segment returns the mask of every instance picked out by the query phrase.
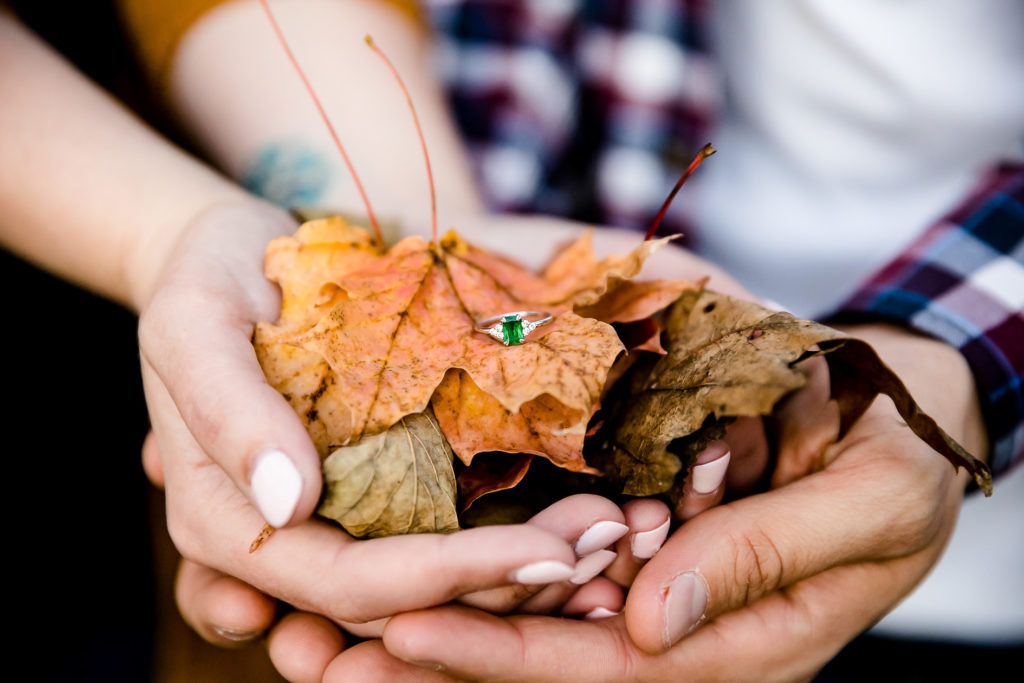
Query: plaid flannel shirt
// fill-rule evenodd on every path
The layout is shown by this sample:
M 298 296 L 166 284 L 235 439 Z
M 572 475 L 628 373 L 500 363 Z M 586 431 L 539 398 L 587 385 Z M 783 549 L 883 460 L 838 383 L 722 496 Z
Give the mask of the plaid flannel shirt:
M 675 179 L 705 139 L 719 105 L 720 91 L 705 29 L 707 2 L 694 0 L 424 0 L 424 5 L 438 34 L 441 69 L 455 116 L 469 148 L 482 189 L 493 210 L 553 213 L 592 223 L 646 229 Z M 916 241 L 853 294 L 838 313 L 859 313 L 895 320 L 960 348 L 975 374 L 993 449 L 991 464 L 998 474 L 1024 458 L 1024 315 L 1024 167 L 1006 165 L 993 172 L 957 210 L 922 233 Z M 667 216 L 661 231 L 694 234 L 677 210 Z

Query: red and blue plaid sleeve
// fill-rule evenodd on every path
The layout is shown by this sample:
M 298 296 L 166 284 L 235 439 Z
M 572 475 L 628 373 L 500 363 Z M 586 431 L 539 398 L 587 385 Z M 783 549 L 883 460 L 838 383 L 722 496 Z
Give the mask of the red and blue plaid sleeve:
M 975 192 L 953 212 L 926 231 L 897 258 L 871 278 L 842 308 L 840 313 L 868 314 L 898 320 L 917 330 L 954 345 L 962 352 L 974 373 L 992 447 L 990 465 L 997 474 L 1024 460 L 1024 297 L 1024 164 L 1005 164 L 993 170 Z

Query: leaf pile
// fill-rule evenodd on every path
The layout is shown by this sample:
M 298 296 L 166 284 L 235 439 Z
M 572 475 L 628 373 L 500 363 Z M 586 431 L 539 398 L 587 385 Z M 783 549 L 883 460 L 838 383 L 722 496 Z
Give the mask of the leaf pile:
M 807 378 L 800 362 L 823 354 L 829 366 L 832 398 L 839 404 L 841 438 L 881 392 L 891 398 L 902 418 L 917 436 L 957 467 L 965 467 L 985 493 L 991 493 L 991 477 L 987 467 L 967 452 L 918 407 L 899 378 L 879 358 L 869 344 L 823 325 L 710 291 L 688 291 L 668 311 L 665 334 L 669 351 L 652 365 L 628 378 L 625 397 L 594 462 L 627 495 L 646 496 L 672 492 L 679 494 L 693 459 L 709 440 L 719 437 L 727 418 L 769 415 L 778 401 L 806 384 Z
M 646 318 L 693 285 L 685 282 L 632 283 L 647 257 L 667 240 L 643 243 L 628 255 L 596 259 L 587 235 L 558 256 L 539 276 L 502 257 L 475 248 L 451 231 L 436 245 L 415 237 L 404 238 L 384 254 L 376 250 L 369 233 L 336 217 L 304 223 L 294 236 L 275 239 L 267 248 L 266 274 L 282 288 L 282 312 L 278 322 L 257 325 L 253 343 L 266 376 L 298 412 L 325 462 L 362 462 L 361 475 L 333 479 L 320 511 L 340 521 L 353 535 L 383 535 L 417 530 L 450 529 L 455 505 L 445 486 L 447 474 L 390 432 L 406 418 L 432 410 L 438 427 L 463 466 L 459 474 L 463 507 L 482 494 L 516 485 L 535 456 L 541 456 L 568 470 L 594 472 L 583 459 L 583 442 L 591 416 L 597 409 L 610 369 L 624 347 L 611 323 L 632 323 Z M 516 310 L 547 310 L 554 320 L 538 329 L 524 345 L 506 347 L 474 329 L 477 320 Z M 473 467 L 478 452 L 513 453 L 498 466 Z M 427 485 L 413 487 L 415 493 L 396 497 L 401 471 Z M 374 441 L 371 455 L 365 441 L 386 432 L 388 437 Z M 424 494 L 433 498 L 431 505 L 421 505 Z M 573 311 L 587 308 L 586 317 Z
M 799 361 L 818 353 L 827 354 L 845 431 L 880 392 L 890 395 L 913 430 L 957 466 L 966 466 L 985 489 L 987 471 L 920 411 L 900 382 L 867 345 L 821 325 L 710 292 L 690 281 L 633 282 L 647 257 L 668 240 L 644 241 L 628 255 L 596 259 L 588 234 L 555 257 L 542 274 L 536 274 L 503 257 L 472 246 L 452 231 L 435 244 L 410 236 L 382 253 L 367 232 L 336 217 L 306 222 L 293 236 L 278 238 L 268 245 L 265 270 L 282 289 L 282 311 L 278 322 L 257 325 L 253 342 L 268 380 L 301 416 L 324 462 L 325 492 L 319 512 L 341 523 L 354 536 L 457 530 L 458 514 L 482 495 L 515 486 L 523 479 L 536 455 L 569 472 L 603 475 L 627 495 L 658 495 L 680 485 L 689 465 L 680 458 L 678 444 L 683 436 L 694 450 L 730 417 L 770 414 L 777 401 L 806 383 Z M 554 316 L 522 345 L 506 347 L 474 329 L 477 320 L 518 310 L 546 310 Z M 590 465 L 584 457 L 584 439 L 599 431 L 600 446 Z M 600 405 L 617 380 L 615 406 Z

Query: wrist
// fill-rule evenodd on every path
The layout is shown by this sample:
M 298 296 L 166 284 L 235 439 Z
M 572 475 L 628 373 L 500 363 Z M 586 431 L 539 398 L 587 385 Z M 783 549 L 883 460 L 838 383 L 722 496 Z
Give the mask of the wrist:
M 227 258 L 247 261 L 252 264 L 251 270 L 261 276 L 265 245 L 274 237 L 294 232 L 295 222 L 287 213 L 275 206 L 231 187 L 227 192 L 198 202 L 188 211 L 183 211 L 174 228 L 154 229 L 142 234 L 129 246 L 125 259 L 125 276 L 128 298 L 132 308 L 137 312 L 144 308 L 167 275 L 176 256 L 187 250 L 197 248 L 205 241 L 219 238 L 219 234 L 236 234 L 240 237 Z M 237 231 L 229 230 L 229 226 L 237 226 Z

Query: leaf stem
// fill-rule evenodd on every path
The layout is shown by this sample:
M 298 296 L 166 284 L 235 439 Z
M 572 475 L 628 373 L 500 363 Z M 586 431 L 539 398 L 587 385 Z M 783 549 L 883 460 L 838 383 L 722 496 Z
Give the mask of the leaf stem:
M 432 242 L 436 244 L 438 239 L 437 226 L 436 193 L 431 164 L 421 126 L 412 99 L 404 82 L 393 63 L 375 43 L 370 35 L 366 35 L 365 40 L 367 44 L 387 65 L 405 96 L 411 112 L 425 161 L 431 199 Z
M 659 225 L 676 195 L 685 182 L 705 159 L 716 152 L 713 146 L 709 143 L 702 147 L 678 181 L 664 202 L 648 230 L 645 236 L 644 241 L 652 239 Z
M 384 249 L 385 242 L 377 220 L 370 204 L 367 194 L 341 141 L 312 86 L 286 40 L 281 29 L 270 8 L 268 0 L 259 0 L 271 24 L 275 33 L 287 56 L 312 99 L 315 106 L 326 126 L 352 177 L 366 209 L 369 220 L 375 233 L 378 248 Z

